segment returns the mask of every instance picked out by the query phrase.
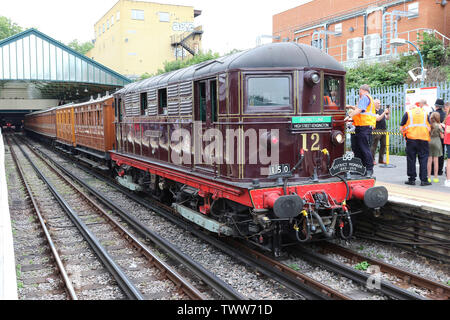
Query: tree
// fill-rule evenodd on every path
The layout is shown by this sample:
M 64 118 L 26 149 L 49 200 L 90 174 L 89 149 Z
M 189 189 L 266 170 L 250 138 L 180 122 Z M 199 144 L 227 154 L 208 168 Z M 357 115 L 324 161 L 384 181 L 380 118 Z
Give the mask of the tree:
M 161 74 L 169 72 L 183 68 L 203 62 L 219 58 L 220 55 L 217 53 L 213 53 L 210 49 L 209 51 L 205 53 L 201 52 L 193 57 L 187 60 L 182 60 L 168 61 L 164 62 L 164 69 L 160 69 L 158 70 L 157 74 Z
M 79 43 L 77 39 L 75 39 L 69 43 L 68 46 L 69 47 L 81 54 L 84 55 L 95 46 L 90 41 L 82 43 Z
M 0 40 L 10 37 L 14 35 L 23 31 L 23 28 L 4 16 L 0 16 Z
M 422 54 L 425 65 L 433 67 L 437 67 L 445 64 L 450 56 L 450 49 L 448 48 L 446 49 L 442 41 L 438 39 L 433 35 L 424 32 L 421 39 L 418 41 L 420 50 Z
M 412 80 L 408 75 L 409 70 L 420 67 L 420 60 L 418 54 L 415 53 L 411 55 L 403 56 L 399 59 L 383 63 L 369 64 L 363 63 L 354 68 L 347 70 L 347 87 L 356 89 L 363 84 L 368 84 L 372 87 L 402 85 L 406 83 L 411 84 Z M 446 81 L 450 80 L 450 47 L 445 48 L 442 41 L 427 33 L 423 33 L 422 37 L 418 42 L 419 48 L 422 54 L 424 62 L 424 66 L 427 70 L 427 80 L 437 82 Z

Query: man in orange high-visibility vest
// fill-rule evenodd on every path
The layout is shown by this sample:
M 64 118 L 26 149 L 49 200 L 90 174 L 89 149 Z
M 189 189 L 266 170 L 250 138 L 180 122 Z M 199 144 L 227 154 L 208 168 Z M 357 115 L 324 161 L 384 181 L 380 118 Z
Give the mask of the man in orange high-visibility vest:
M 351 138 L 351 142 L 352 150 L 357 158 L 361 159 L 367 171 L 366 176 L 370 178 L 373 174 L 373 168 L 374 166 L 373 159 L 370 148 L 371 137 L 373 129 L 376 127 L 376 121 L 377 117 L 374 100 L 370 94 L 370 86 L 364 85 L 360 87 L 359 93 L 360 95 L 360 100 L 357 107 L 353 106 L 346 106 L 352 109 L 346 119 L 347 122 L 352 117 L 355 128 L 355 133 Z
M 419 176 L 421 181 L 421 186 L 427 186 L 431 185 L 427 178 L 427 164 L 429 153 L 430 132 L 431 128 L 427 112 L 423 108 L 423 104 L 419 104 L 419 105 L 406 112 L 401 121 L 401 131 L 406 139 L 407 169 L 408 180 L 404 184 L 411 185 L 415 185 L 415 181 L 417 176 L 416 169 L 416 156 L 419 160 L 420 170 Z

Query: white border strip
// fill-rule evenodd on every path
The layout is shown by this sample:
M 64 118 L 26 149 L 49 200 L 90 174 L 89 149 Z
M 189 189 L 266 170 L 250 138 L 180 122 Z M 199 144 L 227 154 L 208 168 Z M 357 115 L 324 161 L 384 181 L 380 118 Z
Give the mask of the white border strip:
M 409 198 L 407 198 L 395 195 L 390 195 L 388 201 L 397 204 L 405 206 L 413 207 L 421 209 L 426 211 L 430 211 L 430 212 L 443 214 L 449 216 L 450 214 L 450 206 L 448 205 L 444 205 L 432 204 L 424 202 L 416 201 Z
M 11 223 L 8 200 L 8 192 L 6 180 L 5 165 L 5 150 L 0 127 L 0 300 L 16 300 L 18 299 L 14 252 L 12 230 Z

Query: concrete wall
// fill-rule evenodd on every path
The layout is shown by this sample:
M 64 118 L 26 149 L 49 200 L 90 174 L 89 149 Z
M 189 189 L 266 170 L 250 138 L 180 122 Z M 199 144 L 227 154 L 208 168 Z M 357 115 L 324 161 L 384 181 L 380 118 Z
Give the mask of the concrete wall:
M 11 111 L 14 110 L 36 110 L 45 109 L 50 107 L 54 107 L 58 105 L 59 100 L 37 99 L 0 99 L 0 111 L 5 110 Z

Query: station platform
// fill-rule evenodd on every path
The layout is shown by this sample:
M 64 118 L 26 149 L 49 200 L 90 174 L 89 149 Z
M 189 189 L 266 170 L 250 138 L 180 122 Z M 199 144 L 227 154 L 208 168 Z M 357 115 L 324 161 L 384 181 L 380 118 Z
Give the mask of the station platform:
M 378 163 L 374 168 L 374 175 L 377 179 L 376 186 L 384 186 L 388 189 L 390 202 L 412 206 L 439 213 L 450 215 L 450 188 L 444 186 L 445 180 L 445 175 L 439 176 L 440 182 L 434 183 L 430 186 L 420 186 L 420 179 L 416 178 L 416 186 L 405 185 L 404 182 L 408 180 L 407 171 L 407 165 L 406 156 L 390 156 L 389 161 L 391 165 L 396 166 L 393 168 L 384 168 Z M 419 164 L 417 160 L 417 174 L 419 171 Z
M 13 242 L 13 238 L 8 199 L 8 192 L 6 179 L 5 162 L 5 151 L 3 139 L 0 128 L 0 300 L 17 300 L 18 298 L 15 265 L 15 260 Z

